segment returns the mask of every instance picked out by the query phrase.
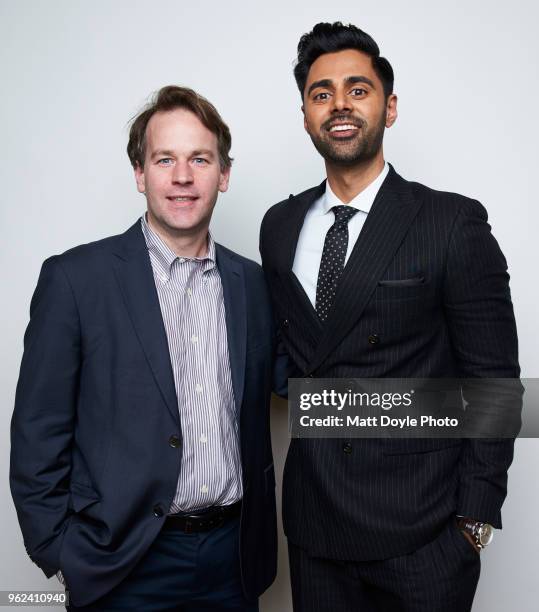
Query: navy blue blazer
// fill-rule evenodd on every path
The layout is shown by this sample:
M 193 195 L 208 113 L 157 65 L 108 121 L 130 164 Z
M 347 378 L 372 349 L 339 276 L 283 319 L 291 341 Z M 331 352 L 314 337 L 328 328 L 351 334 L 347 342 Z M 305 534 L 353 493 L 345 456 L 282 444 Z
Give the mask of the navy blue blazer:
M 75 606 L 86 605 L 107 593 L 130 572 L 160 531 L 174 495 L 181 466 L 181 449 L 168 444 L 171 437 L 182 435 L 168 346 L 147 248 L 138 220 L 126 233 L 72 249 L 44 262 L 31 306 L 11 431 L 11 489 L 28 554 L 49 578 L 61 568 Z M 216 259 L 223 287 L 233 388 L 240 429 L 244 495 L 242 508 L 240 553 L 243 585 L 247 598 L 255 598 L 271 584 L 276 574 L 276 534 L 275 481 L 269 425 L 269 413 L 274 345 L 271 310 L 261 266 L 216 244 Z

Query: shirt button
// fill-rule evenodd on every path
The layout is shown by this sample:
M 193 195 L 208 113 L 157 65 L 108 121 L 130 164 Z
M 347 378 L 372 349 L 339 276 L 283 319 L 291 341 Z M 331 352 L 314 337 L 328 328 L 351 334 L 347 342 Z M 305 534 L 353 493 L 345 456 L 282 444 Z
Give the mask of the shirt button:
M 198 336 L 194 335 L 192 335 L 191 337 L 191 341 L 194 345 L 195 344 L 198 342 Z
M 346 454 L 351 454 L 352 452 L 352 445 L 349 443 L 345 443 L 343 446 L 343 452 Z
M 202 434 L 199 439 L 202 444 L 206 444 L 208 440 L 206 434 Z
M 200 490 L 202 494 L 203 493 L 208 493 L 209 490 L 207 485 L 203 485 Z
M 179 263 L 183 264 L 185 262 L 185 258 L 180 258 L 179 261 Z
M 187 288 L 186 292 L 188 296 L 192 296 L 192 290 L 191 288 Z
M 160 518 L 164 515 L 164 512 L 160 505 L 155 505 L 153 509 L 153 513 L 155 517 Z
M 195 388 L 196 392 L 198 393 L 202 393 L 203 391 L 203 386 L 201 384 L 197 384 Z
M 369 344 L 374 345 L 378 344 L 380 341 L 380 339 L 378 335 L 376 334 L 371 334 L 370 336 L 369 334 L 368 340 Z
M 171 435 L 169 439 L 169 445 L 173 448 L 179 448 L 180 444 L 180 438 L 176 435 Z

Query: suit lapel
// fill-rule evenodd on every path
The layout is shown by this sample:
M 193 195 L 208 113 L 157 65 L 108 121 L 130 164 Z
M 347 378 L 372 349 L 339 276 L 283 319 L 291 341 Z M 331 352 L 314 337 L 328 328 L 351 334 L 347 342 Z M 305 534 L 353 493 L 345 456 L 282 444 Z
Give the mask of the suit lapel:
M 228 347 L 233 388 L 237 414 L 240 415 L 244 389 L 246 357 L 247 331 L 247 321 L 246 298 L 244 272 L 242 264 L 234 258 L 230 252 L 220 245 L 216 243 L 216 259 L 222 283 L 224 300 Z
M 317 342 L 322 326 L 313 306 L 298 279 L 292 269 L 299 237 L 307 212 L 313 203 L 324 194 L 326 183 L 325 179 L 321 184 L 295 197 L 290 196 L 288 211 L 288 223 L 283 229 L 283 246 L 282 253 L 284 258 L 280 263 L 279 268 L 283 282 L 283 286 L 290 292 L 290 297 L 293 303 L 298 303 L 300 310 L 308 320 L 308 329 L 313 331 L 313 341 Z
M 114 268 L 128 312 L 154 377 L 165 402 L 175 421 L 179 424 L 179 413 L 168 344 L 149 256 L 139 220 L 120 239 L 119 249 L 115 249 Z
M 287 270 L 292 270 L 296 250 L 300 232 L 303 225 L 306 214 L 313 202 L 324 194 L 326 182 L 325 179 L 320 185 L 314 188 L 310 189 L 295 197 L 290 195 L 287 211 L 288 216 L 287 223 L 282 229 L 282 243 L 283 247 L 282 252 L 285 259 L 282 263 Z
M 377 284 L 405 236 L 421 205 L 414 197 L 408 184 L 390 166 L 390 171 L 380 189 L 345 268 L 320 341 L 306 373 L 311 373 L 321 365 L 326 357 L 337 347 L 361 316 Z

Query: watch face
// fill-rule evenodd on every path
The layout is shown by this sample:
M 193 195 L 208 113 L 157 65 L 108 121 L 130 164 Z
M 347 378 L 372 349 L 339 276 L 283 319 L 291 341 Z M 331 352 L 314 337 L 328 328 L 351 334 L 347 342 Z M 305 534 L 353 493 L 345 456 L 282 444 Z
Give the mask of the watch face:
M 493 537 L 493 527 L 485 522 L 479 529 L 478 535 L 481 546 L 487 546 L 492 541 Z

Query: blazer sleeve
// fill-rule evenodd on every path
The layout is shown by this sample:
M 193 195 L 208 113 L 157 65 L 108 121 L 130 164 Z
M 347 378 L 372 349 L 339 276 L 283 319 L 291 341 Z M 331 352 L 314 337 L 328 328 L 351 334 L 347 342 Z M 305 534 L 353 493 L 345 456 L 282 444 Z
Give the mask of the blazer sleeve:
M 15 406 L 11 424 L 10 486 L 26 548 L 31 559 L 50 577 L 59 569 L 59 556 L 62 538 L 68 519 L 69 480 L 71 464 L 71 449 L 75 420 L 81 348 L 79 316 L 71 286 L 58 258 L 53 256 L 43 264 L 38 283 L 31 302 L 29 323 L 24 338 L 24 351 L 16 393 Z
M 460 376 L 464 378 L 514 378 L 519 376 L 517 332 L 510 293 L 506 261 L 490 230 L 485 209 L 478 202 L 467 200 L 456 218 L 449 247 L 444 288 L 444 302 L 452 346 L 457 359 Z M 457 514 L 489 523 L 501 529 L 501 508 L 507 492 L 507 471 L 512 461 L 514 439 L 468 439 L 464 441 L 460 466 L 460 481 Z

